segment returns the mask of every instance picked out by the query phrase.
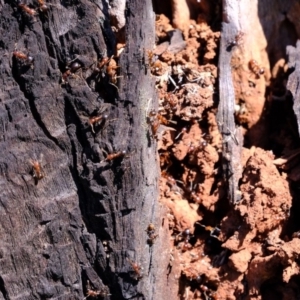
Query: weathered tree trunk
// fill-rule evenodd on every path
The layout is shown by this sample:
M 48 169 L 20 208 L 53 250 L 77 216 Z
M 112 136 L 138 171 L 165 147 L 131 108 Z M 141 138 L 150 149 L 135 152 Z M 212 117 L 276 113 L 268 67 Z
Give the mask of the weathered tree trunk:
M 146 65 L 146 52 L 154 45 L 154 16 L 150 1 L 129 1 L 126 10 L 126 47 L 119 61 L 120 70 L 118 88 L 111 83 L 107 75 L 95 76 L 92 70 L 98 59 L 114 54 L 115 41 L 109 22 L 107 1 L 90 1 L 84 0 L 49 3 L 47 12 L 38 11 L 36 0 L 27 4 L 37 10 L 37 15 L 31 16 L 14 2 L 0 0 L 0 29 L 1 76 L 0 97 L 1 158 L 0 225 L 1 232 L 0 259 L 0 299 L 83 299 L 89 289 L 108 299 L 166 299 L 167 294 L 172 300 L 177 292 L 167 277 L 170 254 L 167 239 L 167 221 L 163 221 L 158 199 L 158 167 L 155 149 L 155 142 L 148 133 L 146 121 L 146 112 L 148 105 L 155 106 L 156 100 L 154 84 Z M 108 121 L 102 128 L 96 127 L 94 133 L 88 121 L 89 116 L 99 116 L 99 112 L 108 114 Z M 153 223 L 159 235 L 152 246 L 147 243 L 148 236 L 146 230 L 149 223 Z M 125 157 L 110 161 L 105 158 L 107 153 L 126 151 Z M 132 265 L 133 261 L 144 268 L 142 279 L 135 274 Z M 34 162 L 39 162 L 46 175 L 39 180 L 40 175 L 32 166 Z M 14 50 L 28 54 L 34 58 L 33 64 L 17 55 Z M 67 72 L 67 65 L 71 66 L 71 73 L 64 85 L 61 81 L 61 73 Z M 72 59 L 83 67 L 73 75 L 72 64 Z M 104 295 L 104 285 L 108 288 L 108 295 Z
M 293 100 L 293 104 L 294 102 L 293 108 L 297 121 L 298 129 L 298 133 L 300 133 L 300 106 L 299 99 L 300 101 L 299 92 L 300 70 L 299 61 L 300 63 L 299 49 L 300 51 L 300 42 L 298 39 L 296 46 L 297 47 L 289 46 L 287 48 L 287 52 L 289 60 L 289 68 L 294 69 L 292 73 L 289 77 L 288 83 L 287 84 L 287 88 L 290 92 L 292 94 Z

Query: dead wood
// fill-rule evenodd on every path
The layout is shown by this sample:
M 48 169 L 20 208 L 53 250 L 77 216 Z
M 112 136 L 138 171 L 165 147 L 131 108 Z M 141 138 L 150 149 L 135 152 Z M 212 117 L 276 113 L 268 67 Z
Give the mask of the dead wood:
M 162 223 L 157 191 L 158 168 L 155 152 L 155 143 L 148 134 L 145 117 L 147 104 L 156 105 L 154 86 L 145 58 L 146 49 L 152 49 L 154 41 L 154 17 L 150 1 L 131 1 L 125 11 L 126 21 L 126 48 L 119 60 L 118 81 L 114 85 L 105 73 L 95 76 L 93 69 L 97 61 L 114 54 L 115 42 L 114 35 L 110 27 L 107 2 L 81 0 L 47 3 L 49 9 L 43 12 L 35 1 L 28 3 L 28 7 L 35 10 L 34 14 L 28 14 L 16 1 L 0 2 L 1 54 L 0 100 L 1 158 L 0 224 L 1 232 L 0 259 L 0 299 L 82 299 L 89 294 L 108 299 L 165 299 L 165 295 L 176 292 L 171 283 L 166 284 L 170 253 L 166 242 L 166 222 Z M 148 236 L 146 230 L 149 223 L 153 223 L 159 235 L 152 246 L 147 244 Z M 97 124 L 92 128 L 89 119 L 105 113 L 109 116 L 104 126 Z M 39 162 L 44 175 L 33 178 L 32 161 Z M 105 157 L 109 154 L 126 150 L 126 155 L 110 162 Z M 143 267 L 143 276 L 136 277 L 129 260 Z M 22 58 L 13 51 L 21 52 L 28 58 Z
M 287 85 L 287 89 L 292 95 L 294 103 L 293 108 L 294 111 L 297 119 L 298 129 L 298 133 L 300 133 L 300 93 L 299 89 L 300 77 L 300 58 L 299 54 L 300 46 L 300 41 L 298 40 L 296 47 L 290 46 L 287 47 L 287 52 L 289 60 L 289 68 L 290 68 L 292 72 L 289 77 Z
M 240 7 L 238 1 L 224 1 L 224 11 L 220 49 L 219 68 L 219 91 L 220 97 L 217 116 L 220 130 L 223 136 L 223 169 L 226 182 L 228 182 L 228 192 L 229 200 L 234 203 L 240 200 L 241 195 L 238 186 L 238 182 L 241 176 L 242 169 L 241 164 L 241 154 L 243 143 L 242 133 L 240 128 L 236 127 L 234 117 L 235 97 L 231 69 L 231 61 L 233 48 L 239 46 L 240 40 L 237 40 L 237 45 L 231 45 L 232 41 L 236 40 L 241 30 L 238 26 L 239 14 L 238 14 Z

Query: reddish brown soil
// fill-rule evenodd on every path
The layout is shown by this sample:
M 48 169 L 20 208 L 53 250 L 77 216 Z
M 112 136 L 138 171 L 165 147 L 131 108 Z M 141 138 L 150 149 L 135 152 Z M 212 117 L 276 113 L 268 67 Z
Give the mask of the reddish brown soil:
M 189 15 L 179 20 L 176 16 L 179 8 L 174 6 L 173 23 L 164 15 L 158 15 L 156 23 L 157 45 L 153 52 L 149 52 L 149 58 L 152 74 L 156 77 L 159 100 L 159 129 L 152 134 L 157 137 L 161 168 L 160 191 L 160 200 L 168 209 L 169 228 L 171 232 L 173 249 L 172 254 L 179 281 L 178 299 L 298 299 L 300 294 L 298 255 L 300 242 L 290 214 L 292 206 L 291 184 L 285 171 L 277 168 L 287 163 L 288 159 L 279 159 L 270 151 L 254 146 L 267 144 L 271 141 L 266 136 L 267 125 L 260 121 L 265 105 L 265 94 L 267 86 L 271 89 L 270 80 L 276 78 L 275 65 L 272 79 L 268 66 L 264 65 L 266 72 L 261 76 L 256 76 L 247 64 L 241 65 L 239 49 L 234 54 L 231 61 L 236 98 L 236 123 L 243 126 L 249 148 L 243 148 L 243 175 L 239 185 L 243 198 L 236 204 L 231 206 L 226 197 L 226 186 L 223 181 L 221 163 L 222 137 L 219 132 L 216 117 L 218 97 L 217 84 L 218 76 L 217 63 L 220 32 L 210 27 L 211 20 L 216 20 L 217 9 L 204 8 L 211 15 L 199 14 L 196 20 L 191 20 Z M 175 29 L 175 25 L 184 33 L 182 39 L 170 40 L 168 32 Z M 272 142 L 280 140 L 280 136 L 274 137 L 278 132 L 272 131 L 270 134 Z M 284 135 L 285 129 L 281 129 L 281 138 L 287 141 L 290 137 Z M 299 151 L 289 156 L 293 158 L 298 155 Z M 182 1 L 172 1 L 177 5 Z M 153 116 L 148 119 L 153 123 Z

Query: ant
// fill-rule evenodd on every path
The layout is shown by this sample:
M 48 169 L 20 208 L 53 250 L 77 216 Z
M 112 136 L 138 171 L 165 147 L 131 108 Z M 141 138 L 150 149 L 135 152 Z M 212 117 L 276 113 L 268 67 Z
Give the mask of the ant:
M 34 58 L 31 56 L 20 51 L 15 51 L 17 50 L 13 51 L 13 55 L 16 59 L 20 61 L 24 64 L 30 66 L 28 65 L 32 66 L 34 61 Z
M 42 170 L 41 163 L 37 160 L 31 160 L 29 161 L 32 166 L 32 175 L 35 181 L 35 185 L 37 185 L 39 180 L 43 179 L 45 176 L 44 172 Z
M 148 235 L 147 243 L 151 246 L 154 244 L 155 240 L 158 236 L 159 235 L 155 233 L 155 228 L 154 224 L 150 223 L 147 228 L 146 231 Z
M 148 237 L 147 242 L 151 247 L 153 245 L 155 241 L 158 236 L 158 234 L 151 233 L 150 235 L 149 233 L 149 239 Z
M 257 79 L 262 75 L 263 75 L 265 71 L 264 68 L 259 65 L 256 60 L 252 59 L 251 59 L 248 64 L 250 71 L 255 75 Z
M 100 72 L 100 69 L 101 71 L 103 67 L 108 64 L 113 57 L 112 55 L 112 57 L 108 58 L 110 57 L 105 57 L 100 60 L 97 65 L 97 68 L 95 70 L 99 72 Z
M 109 77 L 111 82 L 110 83 L 114 85 L 117 83 L 117 77 L 118 79 L 117 73 L 116 71 L 119 67 L 114 59 L 110 59 L 110 60 L 107 67 L 107 73 Z
M 206 300 L 218 300 L 218 296 L 216 292 L 212 292 L 206 285 L 201 284 L 200 286 L 200 290 L 202 291 L 204 296 Z
M 168 93 L 165 95 L 166 107 L 170 109 L 173 113 L 177 111 L 178 105 L 178 101 L 177 97 L 173 94 L 172 93 Z
M 233 47 L 238 46 L 236 45 L 241 45 L 243 43 L 243 39 L 244 33 L 242 32 L 238 32 L 238 33 L 234 38 L 234 39 L 228 42 L 227 47 L 227 51 L 231 51 Z
M 112 161 L 118 158 L 124 158 L 127 154 L 127 153 L 124 149 L 123 151 L 119 151 L 114 153 L 108 154 L 107 155 L 104 161 Z
M 210 236 L 215 238 L 219 240 L 218 235 L 220 234 L 221 230 L 222 229 L 220 229 L 216 226 L 217 227 L 208 226 L 201 224 L 199 221 L 195 223 L 199 225 L 202 227 L 207 231 L 210 232 Z
M 95 116 L 93 117 L 89 117 L 88 121 L 90 126 L 91 126 L 92 131 L 95 135 L 95 133 L 94 127 L 97 125 L 103 125 L 108 118 L 108 115 L 106 114 L 105 115 Z
M 152 136 L 156 138 L 157 138 L 157 133 L 158 129 L 161 124 L 157 118 L 154 118 L 150 117 L 149 119 L 150 127 L 151 125 Z
M 190 194 L 190 199 L 196 203 L 200 203 L 201 198 L 200 200 L 200 198 L 195 191 L 191 191 Z
M 66 84 L 68 81 L 68 77 L 72 75 L 78 70 L 83 67 L 81 65 L 81 64 L 77 62 L 73 62 L 69 67 L 66 67 L 66 71 L 62 74 L 62 78 L 61 80 L 62 84 Z
M 153 233 L 155 232 L 155 228 L 154 224 L 150 223 L 147 228 L 146 231 L 148 234 Z
M 87 281 L 87 294 L 85 298 L 84 299 L 84 300 L 90 297 L 91 298 L 103 297 L 109 296 L 112 295 L 108 293 L 108 288 L 106 287 L 104 287 L 99 290 L 95 290 L 91 289 L 89 281 Z
M 170 123 L 177 124 L 177 123 L 176 121 L 168 120 L 163 116 L 161 114 L 157 113 L 156 116 L 156 117 L 159 121 L 161 124 L 165 125 L 169 125 Z
M 105 57 L 100 60 L 97 64 L 97 66 L 94 70 L 94 73 L 98 73 L 99 75 L 102 71 L 102 77 L 104 77 L 104 73 L 106 73 L 108 76 L 110 80 L 110 82 L 109 83 L 114 86 L 118 89 L 118 88 L 116 85 L 118 76 L 116 71 L 119 67 L 114 59 L 113 60 L 114 56 L 113 54 L 109 59 L 109 57 Z M 106 69 L 103 68 L 106 66 Z
M 183 192 L 181 188 L 177 185 L 177 182 L 183 184 L 183 182 L 179 180 L 176 180 L 165 171 L 167 170 L 163 170 L 161 174 L 161 177 L 164 177 L 166 179 L 166 183 L 170 188 L 170 189 L 176 193 L 183 194 Z
M 159 153 L 160 163 L 161 169 L 164 169 L 164 173 L 165 172 L 171 167 L 173 163 L 171 159 L 170 153 L 166 151 Z
M 194 154 L 195 152 L 204 148 L 207 147 L 208 143 L 207 139 L 208 140 L 210 140 L 211 137 L 205 134 L 204 134 L 201 136 L 206 136 L 206 140 L 201 138 L 201 140 L 195 145 L 192 141 L 190 144 L 188 150 L 188 154 Z
M 181 249 L 183 252 L 190 249 L 192 247 L 190 243 L 189 242 L 192 236 L 190 229 L 186 229 L 181 232 L 175 237 L 175 241 L 182 241 L 183 239 L 183 244 L 181 248 Z
M 175 121 L 168 120 L 163 116 L 160 114 L 155 112 L 155 110 L 151 110 L 148 116 L 148 123 L 150 124 L 153 138 L 154 137 L 157 137 L 157 132 L 160 125 L 168 125 L 171 123 L 177 124 L 176 123 Z
M 162 65 L 161 61 L 157 59 L 153 52 L 154 51 L 149 50 L 147 51 L 148 59 L 148 64 L 150 67 L 151 73 L 157 75 L 162 71 Z
M 41 12 L 46 13 L 48 10 L 48 6 L 46 5 L 44 0 L 37 0 L 39 5 L 39 8 Z
M 18 3 L 18 6 L 22 11 L 31 16 L 34 17 L 37 13 L 35 9 L 32 9 L 25 4 L 24 3 L 20 3 L 19 5 Z
M 140 280 L 143 276 L 142 271 L 142 267 L 138 264 L 137 263 L 132 261 L 131 261 L 128 257 L 127 260 L 130 264 L 134 272 L 134 274 L 133 278 L 136 280 Z
M 187 127 L 183 127 L 179 133 L 175 138 L 176 141 L 180 136 L 184 134 L 188 131 Z

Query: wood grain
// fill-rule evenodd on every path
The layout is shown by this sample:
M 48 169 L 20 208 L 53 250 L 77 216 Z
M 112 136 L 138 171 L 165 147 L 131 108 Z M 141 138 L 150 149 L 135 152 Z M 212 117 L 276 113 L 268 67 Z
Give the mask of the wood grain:
M 112 85 L 105 74 L 97 81 L 93 75 L 92 68 L 97 60 L 114 54 L 115 40 L 109 22 L 108 7 L 105 1 L 93 1 L 81 0 L 50 3 L 48 13 L 38 12 L 34 18 L 20 11 L 15 2 L 1 3 L 0 20 L 1 39 L 0 90 L 0 126 L 1 138 L 0 181 L 1 185 L 0 198 L 0 299 L 83 299 L 86 295 L 88 281 L 92 290 L 99 291 L 106 287 L 111 295 L 105 299 L 164 299 L 166 294 L 173 295 L 177 291 L 166 284 L 170 253 L 167 241 L 167 221 L 162 228 L 162 211 L 158 203 L 158 165 L 156 159 L 155 143 L 149 137 L 145 119 L 148 102 L 155 107 L 156 99 L 154 84 L 146 65 L 145 49 L 152 49 L 154 40 L 154 16 L 150 1 L 131 1 L 126 10 L 126 49 L 119 62 L 120 70 L 118 88 Z M 88 122 L 88 117 L 99 112 L 105 111 L 109 116 L 109 121 L 105 127 L 96 129 L 94 135 Z M 74 58 L 83 67 L 63 85 L 60 77 Z M 38 158 L 46 175 L 35 185 L 30 162 Z M 12 56 L 14 50 L 21 51 L 34 57 L 33 69 Z M 154 223 L 159 236 L 152 247 L 148 246 L 146 229 L 149 223 Z M 135 280 L 132 275 L 132 268 L 127 258 L 140 264 L 144 269 L 143 279 Z M 104 160 L 106 153 L 125 150 L 129 153 L 124 158 L 110 162 Z

